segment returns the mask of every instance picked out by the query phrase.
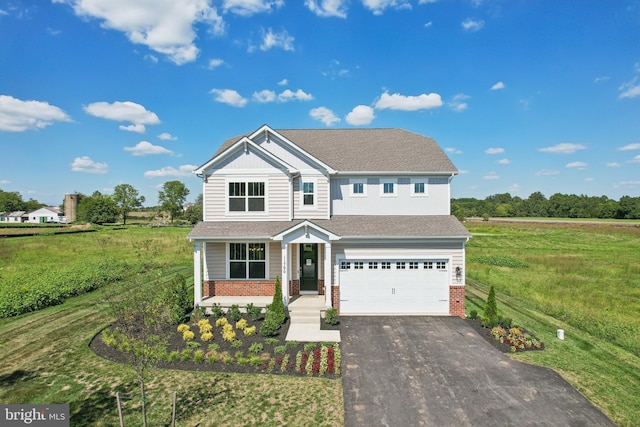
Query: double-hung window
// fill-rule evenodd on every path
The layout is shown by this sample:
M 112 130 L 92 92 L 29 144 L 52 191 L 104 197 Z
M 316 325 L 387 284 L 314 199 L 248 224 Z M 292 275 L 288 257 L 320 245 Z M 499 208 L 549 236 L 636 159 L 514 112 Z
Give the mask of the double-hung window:
M 315 182 L 303 182 L 303 206 L 307 207 L 311 207 L 315 205 Z
M 411 179 L 411 196 L 418 197 L 427 197 L 427 182 L 426 178 L 418 178 L 416 179 Z
M 385 180 L 381 180 L 381 196 L 385 197 L 389 197 L 396 196 L 397 194 L 397 181 L 394 179 L 387 179 Z
M 350 182 L 350 195 L 353 197 L 366 197 L 367 194 L 366 181 L 365 179 L 351 179 Z
M 230 212 L 265 212 L 265 182 L 228 182 L 228 206 Z
M 266 279 L 266 247 L 265 243 L 229 243 L 229 277 L 232 279 Z

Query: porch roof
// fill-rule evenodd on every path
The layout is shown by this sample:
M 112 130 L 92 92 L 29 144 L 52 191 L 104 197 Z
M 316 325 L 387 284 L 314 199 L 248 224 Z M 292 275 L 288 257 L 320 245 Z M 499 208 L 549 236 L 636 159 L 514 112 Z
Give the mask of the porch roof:
M 358 215 L 348 216 L 340 216 L 336 215 L 327 220 L 308 220 L 302 219 L 290 221 L 208 221 L 197 224 L 187 237 L 191 240 L 261 239 L 271 239 L 275 236 L 305 221 L 312 223 L 344 239 L 368 239 L 372 238 L 389 239 L 395 238 L 406 239 L 417 238 L 421 239 L 436 238 L 471 238 L 471 233 L 452 215 L 406 216 L 362 216 Z

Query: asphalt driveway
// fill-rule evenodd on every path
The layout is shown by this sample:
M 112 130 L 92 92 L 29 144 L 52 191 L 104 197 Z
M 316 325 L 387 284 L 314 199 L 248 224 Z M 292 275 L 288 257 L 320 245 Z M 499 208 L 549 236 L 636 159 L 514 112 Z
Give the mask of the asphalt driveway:
M 488 343 L 462 319 L 455 317 L 354 317 L 341 317 L 343 384 L 346 427 L 403 426 L 615 426 L 609 419 L 555 372 L 549 369 L 525 364 L 510 359 Z

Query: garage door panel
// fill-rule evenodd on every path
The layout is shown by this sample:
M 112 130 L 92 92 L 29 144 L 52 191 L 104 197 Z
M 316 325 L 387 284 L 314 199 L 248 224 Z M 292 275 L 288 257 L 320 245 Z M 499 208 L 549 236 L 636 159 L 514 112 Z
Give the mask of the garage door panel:
M 394 260 L 374 261 L 363 259 L 346 260 L 340 271 L 340 294 L 341 312 L 348 314 L 449 314 L 449 277 L 448 262 L 441 260 Z M 374 264 L 378 268 L 369 268 L 370 264 Z

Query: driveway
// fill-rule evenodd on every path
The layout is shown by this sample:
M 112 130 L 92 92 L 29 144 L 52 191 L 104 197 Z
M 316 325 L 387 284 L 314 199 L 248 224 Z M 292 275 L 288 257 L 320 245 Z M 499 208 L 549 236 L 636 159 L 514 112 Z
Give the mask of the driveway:
M 348 317 L 341 317 L 343 382 L 346 427 L 405 426 L 615 426 L 612 422 L 567 382 L 550 369 L 524 364 L 510 359 L 489 344 L 461 319 L 456 317 Z

